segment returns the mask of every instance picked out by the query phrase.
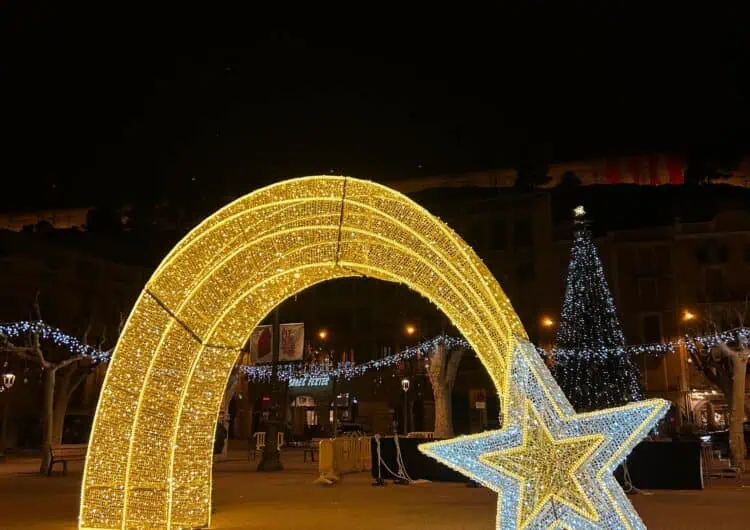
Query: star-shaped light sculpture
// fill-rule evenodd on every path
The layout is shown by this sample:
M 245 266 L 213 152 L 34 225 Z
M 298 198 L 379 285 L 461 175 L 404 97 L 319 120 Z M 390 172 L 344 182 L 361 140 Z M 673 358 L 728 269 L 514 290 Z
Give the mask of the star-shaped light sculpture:
M 669 402 L 658 399 L 631 403 L 624 406 L 595 412 L 576 414 L 532 344 L 519 339 L 504 380 L 502 400 L 502 429 L 420 445 L 421 451 L 498 493 L 497 528 L 502 530 L 559 528 L 570 529 L 642 529 L 646 528 L 613 476 L 614 471 L 639 441 L 643 439 L 668 409 Z

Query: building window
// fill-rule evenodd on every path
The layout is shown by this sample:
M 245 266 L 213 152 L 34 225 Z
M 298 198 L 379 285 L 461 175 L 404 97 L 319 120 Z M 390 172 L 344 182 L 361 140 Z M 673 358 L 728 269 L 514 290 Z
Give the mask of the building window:
M 668 274 L 671 264 L 669 249 L 667 246 L 662 245 L 655 248 L 655 253 L 656 267 L 659 272 L 664 274 Z
M 706 293 L 710 299 L 717 299 L 721 297 L 724 291 L 724 273 L 722 267 L 710 267 L 705 269 L 705 285 Z
M 696 259 L 699 264 L 716 264 L 725 263 L 728 261 L 729 253 L 727 248 L 721 246 L 714 240 L 712 239 L 707 241 L 704 245 L 696 250 Z
M 642 341 L 645 343 L 658 343 L 662 341 L 662 335 L 661 314 L 647 314 L 642 317 Z
M 658 288 L 658 283 L 656 278 L 638 278 L 638 293 L 640 305 L 641 308 L 652 308 L 657 306 L 659 297 Z
M 513 243 L 514 248 L 527 248 L 533 246 L 533 233 L 531 219 L 519 219 L 514 222 Z
M 650 246 L 648 247 L 641 247 L 637 249 L 637 270 L 649 273 L 655 273 L 657 269 L 656 266 L 656 256 L 655 249 Z

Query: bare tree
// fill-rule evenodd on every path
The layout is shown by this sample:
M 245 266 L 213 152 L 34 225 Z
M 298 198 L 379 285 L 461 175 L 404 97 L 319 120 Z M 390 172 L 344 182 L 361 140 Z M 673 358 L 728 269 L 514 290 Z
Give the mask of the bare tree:
M 750 357 L 750 345 L 747 334 L 743 332 L 747 328 L 739 328 L 733 340 L 720 340 L 714 345 L 708 345 L 701 341 L 693 340 L 691 346 L 688 350 L 695 366 L 706 378 L 709 382 L 718 388 L 723 394 L 730 411 L 729 436 L 729 447 L 731 464 L 744 472 L 747 450 L 744 438 L 744 419 L 746 412 L 745 397 L 747 370 L 747 364 Z M 714 322 L 710 322 L 714 332 L 718 336 L 718 328 Z M 740 321 L 744 323 L 744 314 L 738 314 Z
M 24 345 L 13 344 L 7 336 L 0 334 L 0 352 L 7 352 L 37 364 L 43 373 L 43 451 L 40 472 L 45 473 L 48 463 L 50 445 L 61 444 L 65 417 L 69 403 L 76 390 L 87 378 L 96 366 L 91 357 L 82 353 L 69 356 L 59 360 L 53 360 L 41 344 L 39 331 L 32 331 L 27 337 Z M 34 308 L 38 322 L 42 321 L 37 292 Z M 104 326 L 97 347 L 101 350 L 106 341 L 106 328 Z M 92 323 L 88 322 L 82 341 L 87 346 Z M 118 337 L 124 322 L 122 315 L 118 329 Z
M 446 344 L 440 343 L 435 348 L 429 358 L 429 366 L 427 371 L 432 388 L 434 398 L 435 416 L 434 437 L 439 438 L 450 438 L 454 436 L 452 416 L 452 407 L 451 396 L 460 362 L 466 350 L 460 348 L 451 350 Z

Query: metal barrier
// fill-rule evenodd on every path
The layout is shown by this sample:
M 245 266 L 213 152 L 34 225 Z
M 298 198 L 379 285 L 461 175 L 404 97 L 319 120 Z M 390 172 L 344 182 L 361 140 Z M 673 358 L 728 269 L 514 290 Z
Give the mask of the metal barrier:
M 430 440 L 434 439 L 434 432 L 416 431 L 414 432 L 410 432 L 407 434 L 407 438 L 417 438 L 430 439 Z
M 347 437 L 321 440 L 319 448 L 319 471 L 320 475 L 316 482 L 320 483 L 331 484 L 339 480 L 340 475 L 346 473 L 361 472 L 371 470 L 371 451 L 370 447 L 371 437 Z

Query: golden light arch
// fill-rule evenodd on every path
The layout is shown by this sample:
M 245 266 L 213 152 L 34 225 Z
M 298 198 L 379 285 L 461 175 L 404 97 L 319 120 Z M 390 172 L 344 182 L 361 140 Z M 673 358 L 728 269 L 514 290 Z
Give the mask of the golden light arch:
M 337 176 L 316 176 L 283 181 L 242 197 L 204 220 L 171 251 L 151 277 L 137 301 L 115 349 L 103 387 L 91 435 L 82 488 L 79 526 L 86 529 L 193 528 L 210 525 L 213 438 L 222 396 L 238 353 L 257 324 L 277 305 L 294 294 L 320 282 L 343 277 L 364 276 L 402 283 L 428 298 L 446 314 L 474 348 L 500 391 L 504 370 L 518 336 L 527 336 L 503 289 L 472 249 L 448 226 L 402 194 L 372 182 Z

